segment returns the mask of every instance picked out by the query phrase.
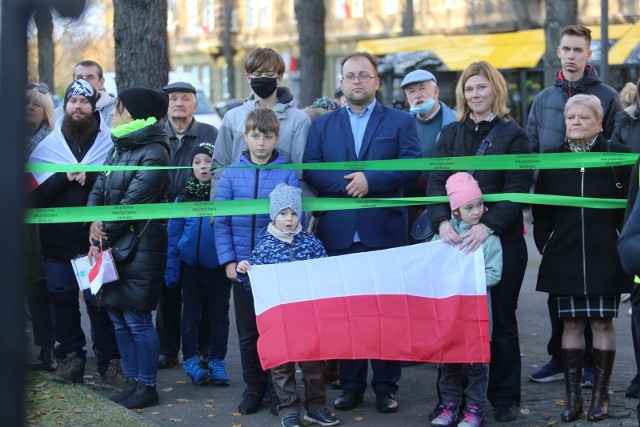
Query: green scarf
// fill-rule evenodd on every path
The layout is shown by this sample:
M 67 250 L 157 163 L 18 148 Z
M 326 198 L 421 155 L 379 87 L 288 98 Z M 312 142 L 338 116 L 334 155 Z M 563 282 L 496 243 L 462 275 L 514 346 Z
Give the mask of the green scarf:
M 151 125 L 155 124 L 158 120 L 154 117 L 150 117 L 146 119 L 136 119 L 131 122 L 120 125 L 112 128 L 111 131 L 112 135 L 118 138 L 122 137 Z
M 209 200 L 210 196 L 211 188 L 211 182 L 202 183 L 192 176 L 187 182 L 186 187 L 190 195 L 202 200 Z

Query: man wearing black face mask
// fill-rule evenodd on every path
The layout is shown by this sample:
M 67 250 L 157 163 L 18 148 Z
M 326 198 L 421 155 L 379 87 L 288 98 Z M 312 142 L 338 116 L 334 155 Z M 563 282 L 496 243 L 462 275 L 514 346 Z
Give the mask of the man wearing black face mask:
M 252 93 L 243 105 L 234 108 L 225 114 L 217 136 L 213 158 L 214 166 L 226 166 L 239 160 L 241 153 L 249 149 L 244 139 L 245 125 L 245 120 L 248 114 L 255 109 L 260 107 L 273 109 L 280 121 L 280 141 L 277 147 L 278 152 L 285 157 L 288 163 L 301 163 L 310 126 L 310 121 L 306 114 L 296 107 L 296 102 L 288 88 L 280 86 L 285 70 L 285 63 L 281 56 L 271 48 L 258 48 L 250 54 L 245 63 L 246 78 L 251 88 Z M 219 179 L 224 169 L 216 169 L 212 183 L 211 197 L 215 200 Z M 303 196 L 307 197 L 313 195 L 301 178 L 301 171 L 298 172 L 303 192 Z

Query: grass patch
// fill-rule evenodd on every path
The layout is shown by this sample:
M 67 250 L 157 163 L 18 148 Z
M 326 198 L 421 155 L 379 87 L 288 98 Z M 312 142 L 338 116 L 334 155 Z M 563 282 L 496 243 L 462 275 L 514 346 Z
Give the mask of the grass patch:
M 56 383 L 50 380 L 50 375 L 40 371 L 28 373 L 25 399 L 26 415 L 26 426 L 90 426 L 147 427 L 152 424 L 147 419 L 142 419 L 135 413 L 90 392 L 84 385 L 67 385 Z

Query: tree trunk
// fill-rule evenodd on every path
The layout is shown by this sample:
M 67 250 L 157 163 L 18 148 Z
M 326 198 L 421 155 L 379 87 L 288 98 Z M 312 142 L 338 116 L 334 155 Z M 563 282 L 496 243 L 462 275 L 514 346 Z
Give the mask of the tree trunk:
M 524 30 L 532 28 L 532 25 L 527 5 L 531 0 L 513 0 L 513 7 L 516 15 L 518 30 Z
M 413 0 L 405 0 L 405 8 L 403 16 L 402 27 L 402 36 L 413 36 L 415 32 L 414 25 L 414 17 Z
M 575 24 L 577 20 L 577 0 L 566 0 L 561 2 L 557 1 L 546 1 L 545 35 L 546 47 L 546 52 L 543 60 L 544 74 L 544 86 L 547 87 L 553 85 L 556 74 L 561 67 L 561 63 L 557 53 L 557 49 L 560 39 L 559 34 L 563 27 L 567 25 Z
M 235 50 L 232 43 L 232 36 L 231 32 L 233 9 L 233 0 L 224 0 L 224 27 L 222 33 L 222 40 L 223 52 L 226 63 L 227 90 L 230 99 L 236 98 L 235 83 L 235 73 L 234 60 Z
M 295 0 L 295 12 L 299 34 L 300 56 L 300 98 L 297 105 L 302 106 L 311 105 L 315 99 L 321 96 L 322 92 L 325 64 L 325 7 L 323 1 L 313 0 Z
M 48 7 L 41 6 L 35 12 L 34 19 L 37 30 L 38 50 L 38 69 L 39 81 L 46 83 L 49 88 L 54 92 L 54 62 L 55 58 L 54 54 L 53 31 L 53 20 L 51 12 Z
M 157 90 L 161 90 L 168 80 L 169 62 L 166 27 L 167 27 L 167 0 L 113 0 L 114 10 L 114 27 L 116 83 L 119 90 L 134 86 L 143 86 Z

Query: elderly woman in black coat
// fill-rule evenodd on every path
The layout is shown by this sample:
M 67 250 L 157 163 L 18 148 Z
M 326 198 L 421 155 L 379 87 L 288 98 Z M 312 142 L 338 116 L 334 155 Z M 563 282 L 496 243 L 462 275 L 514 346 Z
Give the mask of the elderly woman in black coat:
M 142 408 L 157 404 L 156 378 L 159 349 L 158 337 L 152 321 L 152 311 L 156 307 L 160 289 L 164 282 L 168 242 L 166 224 L 159 221 L 109 221 L 92 223 L 90 229 L 90 256 L 98 256 L 101 242 L 113 249 L 119 276 L 118 281 L 104 285 L 98 298 L 101 306 L 106 307 L 114 326 L 127 387 L 110 399 L 128 408 Z M 114 148 L 107 158 L 106 165 L 169 166 L 169 144 L 163 118 L 168 110 L 168 99 L 165 94 L 141 87 L 134 87 L 122 91 L 116 101 L 116 108 L 111 114 L 113 122 L 112 135 Z M 99 176 L 88 199 L 88 206 L 145 204 L 165 202 L 169 181 L 169 172 L 165 170 L 146 170 L 103 171 Z M 140 241 L 126 256 L 116 249 L 129 248 L 129 242 Z
M 565 405 L 561 416 L 563 421 L 575 421 L 582 413 L 581 379 L 585 344 L 583 332 L 587 323 L 591 325 L 593 336 L 594 383 L 588 420 L 597 421 L 608 417 L 608 387 L 615 356 L 615 334 L 613 320 L 618 314 L 620 294 L 631 290 L 631 280 L 623 271 L 616 249 L 619 232 L 622 228 L 623 216 L 619 210 L 563 206 L 534 205 L 532 209 L 534 220 L 534 239 L 542 257 L 536 290 L 549 293 L 556 300 L 559 316 L 564 322 L 562 341 L 562 361 L 566 387 Z M 535 193 L 569 196 L 601 198 L 626 198 L 631 167 L 576 168 L 540 171 Z M 570 155 L 574 152 L 630 152 L 629 147 L 616 143 L 610 143 L 601 135 L 603 111 L 599 99 L 593 95 L 580 95 L 570 97 L 565 107 L 566 140 L 560 152 Z

